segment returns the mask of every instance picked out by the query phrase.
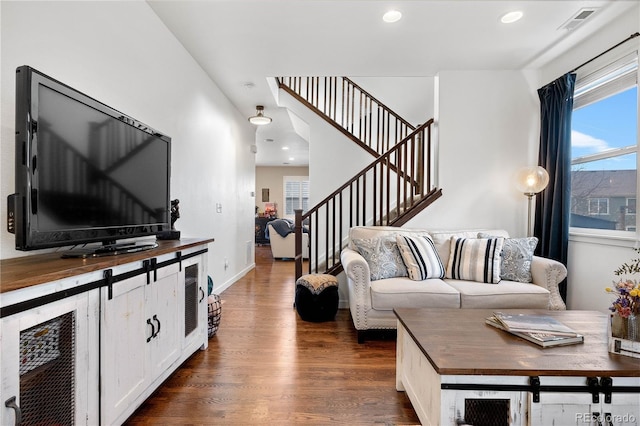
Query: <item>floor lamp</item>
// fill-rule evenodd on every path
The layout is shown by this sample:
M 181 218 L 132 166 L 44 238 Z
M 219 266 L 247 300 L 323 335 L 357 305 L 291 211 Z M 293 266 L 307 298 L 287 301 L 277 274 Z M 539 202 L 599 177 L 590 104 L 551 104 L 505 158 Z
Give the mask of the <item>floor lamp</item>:
M 516 176 L 516 186 L 518 190 L 524 193 L 524 195 L 528 197 L 528 219 L 527 236 L 529 237 L 533 236 L 533 223 L 532 212 L 533 196 L 545 189 L 549 182 L 549 176 L 546 170 L 540 166 L 534 166 L 532 167 L 526 167 L 519 170 Z

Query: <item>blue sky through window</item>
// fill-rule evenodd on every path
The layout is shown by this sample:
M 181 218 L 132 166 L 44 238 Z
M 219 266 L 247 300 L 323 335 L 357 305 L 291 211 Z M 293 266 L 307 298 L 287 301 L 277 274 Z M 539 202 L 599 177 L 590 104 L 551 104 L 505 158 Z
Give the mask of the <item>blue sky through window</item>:
M 572 117 L 572 158 L 576 158 L 599 153 L 611 149 L 637 145 L 637 85 L 622 92 L 574 111 Z M 636 154 L 630 154 L 590 163 L 585 163 L 578 166 L 581 170 L 623 170 L 636 169 Z

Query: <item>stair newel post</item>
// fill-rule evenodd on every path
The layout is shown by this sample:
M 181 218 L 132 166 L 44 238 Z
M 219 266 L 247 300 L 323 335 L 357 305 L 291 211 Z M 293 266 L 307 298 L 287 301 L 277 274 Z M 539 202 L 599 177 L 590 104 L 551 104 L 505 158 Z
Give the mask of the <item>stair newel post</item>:
M 302 238 L 302 209 L 294 209 L 295 217 L 294 227 L 295 233 L 295 278 L 296 280 L 302 276 L 303 257 Z
M 424 135 L 425 129 L 417 134 L 417 148 L 418 164 L 416 173 L 417 185 L 416 189 L 418 194 L 423 195 L 425 194 L 424 181 Z

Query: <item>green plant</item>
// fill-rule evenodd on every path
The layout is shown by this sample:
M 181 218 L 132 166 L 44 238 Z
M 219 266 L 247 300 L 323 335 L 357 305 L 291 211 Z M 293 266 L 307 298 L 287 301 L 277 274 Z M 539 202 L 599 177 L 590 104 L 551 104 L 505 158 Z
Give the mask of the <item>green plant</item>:
M 635 259 L 634 259 L 629 263 L 623 263 L 618 269 L 614 271 L 615 276 L 640 273 L 640 257 Z M 640 254 L 640 248 L 632 248 L 638 254 Z

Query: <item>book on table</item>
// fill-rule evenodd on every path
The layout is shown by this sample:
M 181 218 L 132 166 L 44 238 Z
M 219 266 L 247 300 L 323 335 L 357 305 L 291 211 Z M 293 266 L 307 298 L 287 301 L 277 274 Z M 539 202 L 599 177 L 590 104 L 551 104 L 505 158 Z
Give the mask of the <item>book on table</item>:
M 499 312 L 494 312 L 493 317 L 509 331 L 524 332 L 545 332 L 560 335 L 575 337 L 578 333 L 556 319 L 550 316 L 539 314 L 515 314 Z
M 574 331 L 565 325 L 552 318 L 551 322 L 545 322 L 537 318 L 535 322 L 528 318 L 529 328 L 525 328 L 522 321 L 520 324 L 522 326 L 518 329 L 506 327 L 503 320 L 509 321 L 509 318 L 505 319 L 506 316 L 513 316 L 510 314 L 505 314 L 496 312 L 493 316 L 486 318 L 485 322 L 489 325 L 508 332 L 516 336 L 534 343 L 542 347 L 549 347 L 576 344 L 584 342 L 584 336 Z M 538 328 L 532 328 L 534 323 L 538 324 Z

